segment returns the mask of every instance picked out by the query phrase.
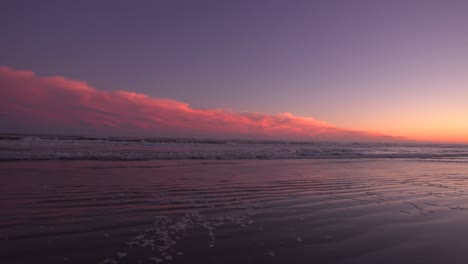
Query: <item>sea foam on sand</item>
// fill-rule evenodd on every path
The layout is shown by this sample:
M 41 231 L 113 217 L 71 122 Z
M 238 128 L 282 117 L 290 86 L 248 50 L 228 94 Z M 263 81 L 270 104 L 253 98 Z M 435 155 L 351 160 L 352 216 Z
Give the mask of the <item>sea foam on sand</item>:
M 0 162 L 2 174 L 0 218 L 0 259 L 6 263 L 61 263 L 65 261 L 80 263 L 304 263 L 406 263 L 463 263 L 468 257 L 466 249 L 468 201 L 468 162 L 455 160 L 383 159 L 335 159 L 331 160 L 274 160 L 208 161 L 181 160 L 173 161 L 43 161 Z

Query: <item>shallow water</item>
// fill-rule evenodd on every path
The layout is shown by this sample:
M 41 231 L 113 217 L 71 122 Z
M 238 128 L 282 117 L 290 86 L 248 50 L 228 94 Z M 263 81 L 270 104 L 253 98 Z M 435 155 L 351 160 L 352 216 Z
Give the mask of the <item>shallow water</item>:
M 154 160 L 184 160 L 188 159 L 207 160 L 290 159 L 357 159 L 390 158 L 448 159 L 455 160 L 468 159 L 468 145 L 458 144 L 402 143 L 373 143 L 315 142 L 279 141 L 253 140 L 166 139 L 156 138 L 109 138 L 74 136 L 0 134 L 0 161 L 43 160 L 104 160 L 121 161 Z
M 345 159 L 335 160 L 275 160 L 205 161 L 183 160 L 135 161 L 21 161 L 0 163 L 0 263 L 315 263 L 465 263 L 468 256 L 468 162 L 463 160 Z

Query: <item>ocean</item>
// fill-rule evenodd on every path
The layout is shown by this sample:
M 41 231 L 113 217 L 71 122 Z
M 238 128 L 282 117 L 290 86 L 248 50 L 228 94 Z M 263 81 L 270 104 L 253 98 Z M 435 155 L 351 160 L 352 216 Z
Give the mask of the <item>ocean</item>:
M 0 263 L 297 263 L 465 263 L 468 256 L 468 145 L 455 145 L 392 143 L 349 143 L 136 138 L 104 138 L 79 136 L 19 135 L 0 135 Z
M 120 161 L 143 160 L 178 160 L 191 159 L 214 160 L 241 160 L 264 159 L 272 160 L 287 159 L 345 159 L 406 158 L 429 159 L 463 159 L 468 157 L 468 145 L 447 144 L 397 143 L 363 143 L 317 142 L 238 140 L 188 139 L 140 138 L 73 136 L 2 134 L 0 138 L 0 161 L 43 160 L 107 160 Z

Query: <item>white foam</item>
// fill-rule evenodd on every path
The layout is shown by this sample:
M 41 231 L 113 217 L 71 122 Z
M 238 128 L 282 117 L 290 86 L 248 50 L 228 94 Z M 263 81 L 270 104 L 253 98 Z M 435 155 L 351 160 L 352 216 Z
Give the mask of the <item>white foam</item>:
M 123 258 L 127 256 L 128 254 L 125 252 L 118 252 L 117 255 L 118 258 Z
M 126 139 L 97 139 L 74 137 L 26 136 L 17 141 L 6 138 L 0 139 L 0 160 L 35 160 L 68 159 L 78 160 L 85 159 L 110 160 L 141 160 L 164 159 L 300 159 L 339 159 L 370 158 L 433 158 L 437 159 L 448 158 L 468 158 L 468 145 L 460 145 L 411 144 L 399 143 L 386 144 L 380 143 L 340 143 L 324 142 L 318 143 L 296 142 L 241 141 L 215 141 L 217 142 L 194 140 L 174 140 Z
M 102 261 L 101 260 L 100 264 L 116 264 L 119 263 L 115 260 L 111 259 L 106 259 Z
M 155 257 L 150 257 L 147 259 L 156 263 L 161 263 L 163 260 L 159 258 Z

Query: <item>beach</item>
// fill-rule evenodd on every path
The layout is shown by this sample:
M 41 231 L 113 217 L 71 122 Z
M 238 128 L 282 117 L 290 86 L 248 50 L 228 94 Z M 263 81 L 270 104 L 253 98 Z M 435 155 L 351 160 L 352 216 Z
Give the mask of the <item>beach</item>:
M 468 1 L 222 1 L 89 1 L 7 0 L 0 3 L 0 264 L 413 264 L 468 264 L 468 30 Z
M 294 160 L 168 160 L 134 161 L 68 160 L 27 161 L 2 161 L 0 167 L 2 177 L 0 217 L 0 259 L 4 263 L 293 263 L 463 263 L 468 255 L 466 239 L 468 232 L 467 164 L 464 160 L 404 159 L 340 159 Z

